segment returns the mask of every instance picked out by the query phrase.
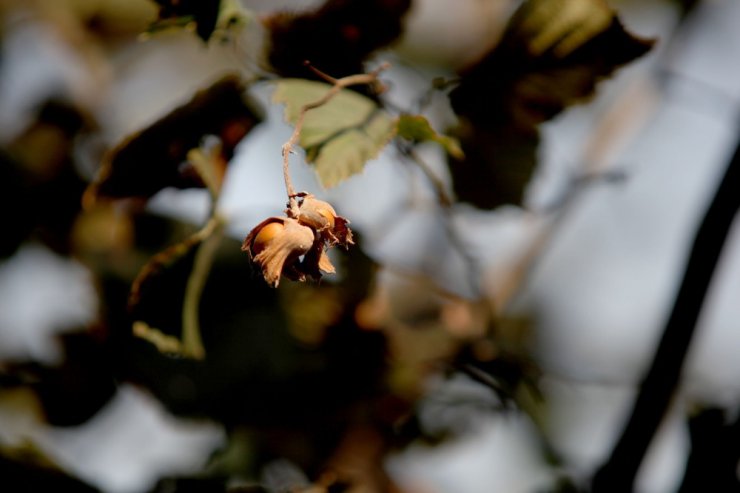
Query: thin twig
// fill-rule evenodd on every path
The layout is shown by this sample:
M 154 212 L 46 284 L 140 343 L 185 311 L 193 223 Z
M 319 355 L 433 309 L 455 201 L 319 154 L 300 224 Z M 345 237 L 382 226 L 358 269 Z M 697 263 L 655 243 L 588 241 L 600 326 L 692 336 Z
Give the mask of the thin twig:
M 436 281 L 430 276 L 405 267 L 384 262 L 381 270 L 409 281 L 420 282 L 425 283 L 432 292 L 441 298 L 449 301 L 464 302 L 470 301 L 468 298 L 446 288 Z
M 306 67 L 319 77 L 325 81 L 333 85 L 337 83 L 338 79 L 335 78 L 325 73 L 312 65 L 307 59 L 304 63 Z
M 315 101 L 302 106 L 296 120 L 293 132 L 287 142 L 282 146 L 283 168 L 284 179 L 289 202 L 287 214 L 291 217 L 297 217 L 298 213 L 297 195 L 293 186 L 289 170 L 289 157 L 298 141 L 300 137 L 306 114 L 310 110 L 320 107 L 327 103 L 337 95 L 345 88 L 356 85 L 371 84 L 377 82 L 379 73 L 385 70 L 389 67 L 389 63 L 384 63 L 370 73 L 347 76 L 339 79 L 335 79 L 334 85 L 319 99 Z
M 160 330 L 150 326 L 145 321 L 137 320 L 132 325 L 133 334 L 138 337 L 147 341 L 156 347 L 162 353 L 167 354 L 180 355 L 184 354 L 182 342 L 179 338 L 164 333 Z
M 451 244 L 458 252 L 464 261 L 467 272 L 467 278 L 470 282 L 470 286 L 473 293 L 479 293 L 480 289 L 479 276 L 480 266 L 476 258 L 470 254 L 467 247 L 458 232 L 454 224 L 451 206 L 455 203 L 446 190 L 444 182 L 434 172 L 427 162 L 416 153 L 413 148 L 404 146 L 400 143 L 398 148 L 401 153 L 421 170 L 433 185 L 436 193 L 439 205 L 442 210 L 442 222 L 447 236 Z
M 193 268 L 188 278 L 182 309 L 182 350 L 185 355 L 197 359 L 204 359 L 205 352 L 201 337 L 199 308 L 202 293 L 212 266 L 216 251 L 221 241 L 224 223 L 222 218 L 215 214 L 198 234 L 202 242 L 196 253 Z
M 453 204 L 453 200 L 447 192 L 444 182 L 440 177 L 436 175 L 429 165 L 414 151 L 413 147 L 409 146 L 404 143 L 396 141 L 396 146 L 399 152 L 406 157 L 420 169 L 431 183 L 435 190 L 440 206 L 447 208 Z

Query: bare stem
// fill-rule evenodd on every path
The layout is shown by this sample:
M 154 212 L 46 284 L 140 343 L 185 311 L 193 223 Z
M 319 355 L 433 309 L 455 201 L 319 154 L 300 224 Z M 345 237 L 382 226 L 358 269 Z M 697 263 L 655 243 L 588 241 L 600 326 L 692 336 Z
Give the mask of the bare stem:
M 452 207 L 454 200 L 447 192 L 444 182 L 434 171 L 424 159 L 410 147 L 398 146 L 399 151 L 420 169 L 431 183 L 435 190 L 438 203 L 442 211 L 442 219 L 444 228 L 452 246 L 458 251 L 465 263 L 472 292 L 476 293 L 480 291 L 479 280 L 480 266 L 478 262 L 469 252 L 463 239 L 455 228 Z
M 283 168 L 283 172 L 287 195 L 288 195 L 288 212 L 289 217 L 297 217 L 298 213 L 297 196 L 291 180 L 289 168 L 289 157 L 298 141 L 300 136 L 305 119 L 306 113 L 327 103 L 344 89 L 353 85 L 372 84 L 377 82 L 379 73 L 391 66 L 387 63 L 384 63 L 370 73 L 347 76 L 339 79 L 335 79 L 325 76 L 330 80 L 334 80 L 333 85 L 320 99 L 302 106 L 296 120 L 293 132 L 287 142 L 282 146 Z
M 182 350 L 185 355 L 197 359 L 202 359 L 206 356 L 201 337 L 199 310 L 202 292 L 211 269 L 215 254 L 222 237 L 223 227 L 223 220 L 218 216 L 213 216 L 202 230 L 196 234 L 202 241 L 197 251 L 193 268 L 187 282 L 182 311 L 183 326 L 182 331 Z
M 312 71 L 316 75 L 332 85 L 337 83 L 337 79 L 327 74 L 315 67 L 308 60 L 305 62 L 305 66 Z

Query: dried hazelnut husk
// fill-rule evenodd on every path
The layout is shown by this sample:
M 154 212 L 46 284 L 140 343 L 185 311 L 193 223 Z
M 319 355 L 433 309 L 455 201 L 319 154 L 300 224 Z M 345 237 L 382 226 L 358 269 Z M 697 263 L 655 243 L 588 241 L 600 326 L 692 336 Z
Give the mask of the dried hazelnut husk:
M 329 203 L 317 199 L 310 194 L 302 193 L 295 196 L 299 199 L 297 204 L 291 201 L 291 208 L 286 211 L 287 217 L 271 217 L 262 222 L 247 235 L 241 248 L 248 253 L 253 263 L 259 266 L 265 279 L 270 285 L 277 286 L 281 277 L 286 277 L 292 280 L 303 281 L 308 277 L 319 281 L 324 273 L 335 273 L 336 271 L 326 251 L 336 245 L 342 245 L 346 248 L 353 243 L 352 233 L 348 226 L 349 221 L 338 215 Z
M 326 252 L 327 248 L 324 240 L 318 235 L 317 239 L 309 252 L 305 256 L 302 262 L 298 267 L 301 272 L 316 280 L 320 280 L 323 274 L 332 274 L 336 272 L 335 268 L 331 262 Z
M 306 194 L 299 203 L 297 220 L 302 224 L 310 227 L 316 230 L 329 247 L 339 244 L 347 248 L 349 245 L 354 243 L 351 230 L 348 226 L 349 221 L 343 217 L 338 215 L 332 206 L 327 202 L 317 199 L 312 194 Z
M 253 262 L 261 268 L 262 274 L 268 284 L 277 287 L 280 279 L 284 275 L 292 279 L 303 280 L 303 275 L 300 268 L 300 257 L 308 253 L 317 241 L 317 236 L 311 228 L 300 224 L 297 220 L 289 218 L 271 217 L 257 225 L 247 236 L 242 245 L 242 250 L 247 252 Z

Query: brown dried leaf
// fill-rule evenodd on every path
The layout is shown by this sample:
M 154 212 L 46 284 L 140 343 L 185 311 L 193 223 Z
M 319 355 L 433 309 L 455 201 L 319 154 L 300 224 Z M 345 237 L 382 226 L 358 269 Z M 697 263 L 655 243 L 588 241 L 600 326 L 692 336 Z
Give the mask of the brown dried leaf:
M 147 199 L 165 187 L 187 188 L 204 186 L 204 180 L 192 166 L 182 166 L 188 163 L 188 152 L 200 147 L 205 136 L 213 135 L 219 138 L 221 144 L 220 161 L 226 164 L 231 158 L 237 144 L 262 120 L 261 111 L 244 96 L 245 84 L 238 75 L 227 75 L 209 87 L 198 92 L 190 101 L 174 110 L 145 129 L 127 138 L 105 157 L 98 176 L 85 193 L 84 200 L 87 207 L 100 198 L 114 198 L 137 197 Z

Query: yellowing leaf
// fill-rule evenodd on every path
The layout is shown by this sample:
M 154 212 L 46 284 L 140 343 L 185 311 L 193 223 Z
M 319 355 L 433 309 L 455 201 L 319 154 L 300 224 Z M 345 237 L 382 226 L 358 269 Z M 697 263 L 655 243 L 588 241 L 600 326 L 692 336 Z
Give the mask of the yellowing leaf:
M 344 89 L 322 106 L 308 110 L 305 115 L 299 142 L 306 152 L 306 161 L 315 163 L 317 173 L 322 184 L 327 187 L 334 186 L 350 176 L 362 171 L 367 160 L 374 159 L 395 134 L 396 126 L 393 119 L 372 100 L 355 92 Z M 273 97 L 273 102 L 285 104 L 285 119 L 290 123 L 295 124 L 305 106 L 318 101 L 325 96 L 332 86 L 324 83 L 300 79 L 283 79 L 278 82 Z
M 397 135 L 408 140 L 418 142 L 433 141 L 441 145 L 449 155 L 457 159 L 463 159 L 464 155 L 457 139 L 437 133 L 431 126 L 426 118 L 420 115 L 402 114 L 397 121 Z

